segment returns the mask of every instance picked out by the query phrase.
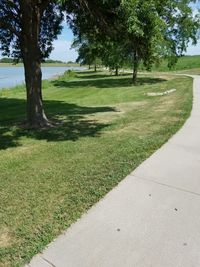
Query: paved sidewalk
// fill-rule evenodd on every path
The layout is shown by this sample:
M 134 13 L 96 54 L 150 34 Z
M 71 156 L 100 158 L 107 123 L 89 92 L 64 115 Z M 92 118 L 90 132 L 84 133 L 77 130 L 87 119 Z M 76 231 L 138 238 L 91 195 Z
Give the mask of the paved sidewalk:
M 102 200 L 62 235 L 57 238 L 43 253 L 36 256 L 27 267 L 144 267 L 200 267 L 200 261 L 200 77 L 194 75 L 194 100 L 192 114 L 181 130 L 162 147 L 127 177 Z

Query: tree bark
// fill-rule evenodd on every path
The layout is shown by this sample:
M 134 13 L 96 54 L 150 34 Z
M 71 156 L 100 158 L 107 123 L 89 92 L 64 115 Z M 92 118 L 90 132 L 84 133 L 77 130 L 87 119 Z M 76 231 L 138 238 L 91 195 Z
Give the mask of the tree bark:
M 97 72 L 97 68 L 96 59 L 94 61 L 94 72 Z
M 118 66 L 116 66 L 115 71 L 115 76 L 118 76 L 119 74 L 119 70 Z
M 30 1 L 25 0 L 21 1 L 22 17 L 22 31 L 21 42 L 20 42 L 25 72 L 26 91 L 27 99 L 27 122 L 28 126 L 32 128 L 44 127 L 49 125 L 49 122 L 45 114 L 43 106 L 42 97 L 42 82 L 41 61 L 41 57 L 39 43 L 40 19 L 41 21 L 42 11 L 40 5 L 30 3 Z
M 32 53 L 29 53 L 32 55 L 32 59 L 29 58 L 29 55 L 26 55 L 23 57 L 25 73 L 26 90 L 27 98 L 27 122 L 30 127 L 44 127 L 50 124 L 44 112 L 43 104 L 42 99 L 42 78 L 41 65 L 35 57 L 35 52 Z
M 137 77 L 138 71 L 139 61 L 138 56 L 136 51 L 134 51 L 133 54 L 133 73 L 132 78 L 132 82 L 135 86 L 137 83 Z

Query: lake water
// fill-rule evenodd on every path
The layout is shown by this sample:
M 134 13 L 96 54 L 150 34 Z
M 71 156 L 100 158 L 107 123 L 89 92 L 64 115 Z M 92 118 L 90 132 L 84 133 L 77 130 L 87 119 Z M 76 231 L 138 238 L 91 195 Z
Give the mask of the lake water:
M 0 67 L 0 89 L 4 88 L 13 87 L 20 84 L 24 83 L 24 68 L 22 67 Z M 79 67 L 42 67 L 42 79 L 48 79 L 58 75 L 64 74 L 63 73 L 69 69 L 77 71 L 83 69 Z

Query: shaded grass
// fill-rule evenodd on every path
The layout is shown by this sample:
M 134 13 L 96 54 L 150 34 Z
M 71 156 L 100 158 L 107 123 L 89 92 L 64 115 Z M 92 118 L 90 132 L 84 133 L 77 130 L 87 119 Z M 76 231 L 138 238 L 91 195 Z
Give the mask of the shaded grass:
M 89 73 L 78 73 L 72 81 L 67 74 L 56 81 L 44 81 L 44 95 L 46 112 L 50 118 L 59 120 L 63 123 L 58 127 L 53 129 L 32 131 L 20 128 L 17 123 L 24 119 L 25 105 L 25 93 L 23 87 L 1 92 L 0 105 L 0 167 L 1 213 L 0 217 L 1 225 L 0 236 L 1 241 L 0 257 L 2 261 L 1 266 L 20 266 L 29 260 L 55 237 L 70 225 L 128 174 L 157 149 L 173 134 L 178 130 L 190 113 L 192 100 L 192 79 L 185 77 L 174 78 L 162 76 L 158 78 L 140 77 L 138 86 L 133 87 L 130 83 L 131 77 L 127 75 L 112 77 L 102 72 L 97 74 Z M 178 89 L 175 93 L 160 97 L 148 97 L 145 93 L 165 91 L 174 88 Z

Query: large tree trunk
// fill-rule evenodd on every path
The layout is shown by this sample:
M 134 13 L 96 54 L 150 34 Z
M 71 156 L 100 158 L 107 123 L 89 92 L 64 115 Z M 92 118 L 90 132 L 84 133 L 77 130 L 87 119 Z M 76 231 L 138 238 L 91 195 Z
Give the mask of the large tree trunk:
M 138 56 L 136 51 L 134 51 L 133 54 L 133 72 L 132 79 L 132 83 L 136 85 L 137 83 L 137 77 L 138 71 L 139 61 Z
M 27 101 L 27 122 L 30 127 L 43 127 L 49 125 L 49 123 L 44 112 L 42 98 L 42 79 L 41 64 L 36 58 L 35 52 L 31 53 L 29 48 L 28 51 L 29 49 L 28 55 L 24 55 L 23 60 L 24 60 L 25 76 L 26 85 Z M 30 60 L 29 54 L 29 52 L 32 56 Z
M 41 61 L 41 57 L 39 45 L 39 39 L 40 23 L 42 12 L 40 5 L 30 3 L 30 1 L 21 1 L 22 15 L 23 24 L 21 42 L 21 48 L 24 66 L 25 72 L 25 77 L 27 97 L 27 123 L 29 127 L 44 127 L 50 124 L 49 123 L 44 112 L 42 100 L 42 82 Z

